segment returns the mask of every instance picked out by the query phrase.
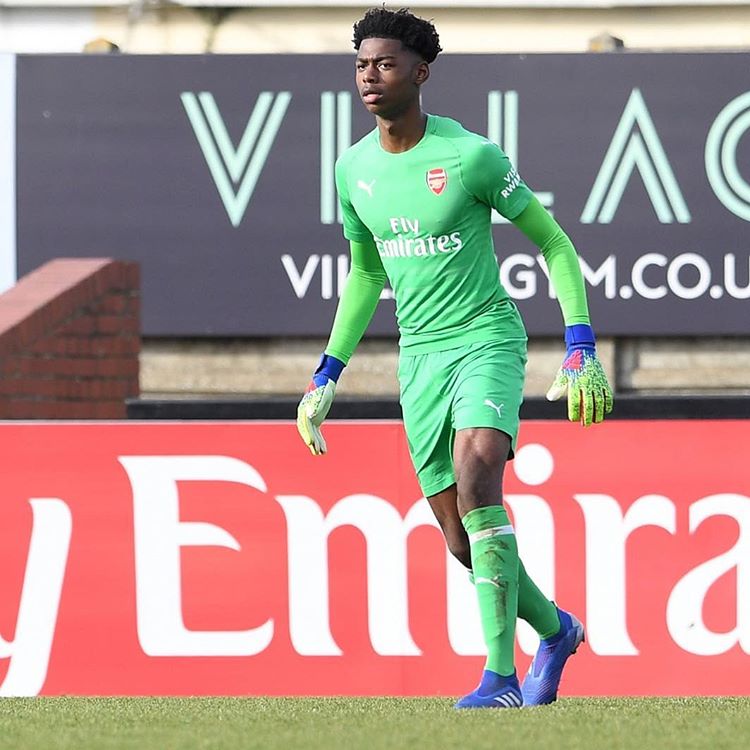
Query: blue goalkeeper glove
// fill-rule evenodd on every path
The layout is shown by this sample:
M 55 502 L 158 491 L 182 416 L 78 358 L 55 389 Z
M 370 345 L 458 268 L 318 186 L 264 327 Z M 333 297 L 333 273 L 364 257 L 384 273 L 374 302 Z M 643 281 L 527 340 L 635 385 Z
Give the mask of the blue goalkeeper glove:
M 334 399 L 336 384 L 346 364 L 335 357 L 324 353 L 299 404 L 297 414 L 297 428 L 303 440 L 313 455 L 320 455 L 326 453 L 327 447 L 320 428 L 328 413 Z
M 590 325 L 579 324 L 566 327 L 565 336 L 567 351 L 565 359 L 554 381 L 547 394 L 547 399 L 552 401 L 557 400 L 567 393 L 568 405 L 568 417 L 570 421 L 579 422 L 585 426 L 603 421 L 605 415 L 611 412 L 613 407 L 613 395 L 605 373 L 596 353 L 594 332 Z

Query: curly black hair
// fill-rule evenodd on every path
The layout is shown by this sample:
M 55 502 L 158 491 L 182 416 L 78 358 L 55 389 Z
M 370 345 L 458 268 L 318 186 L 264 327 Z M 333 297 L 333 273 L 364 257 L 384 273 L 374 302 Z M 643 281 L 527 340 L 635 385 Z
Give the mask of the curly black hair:
M 432 22 L 415 16 L 406 7 L 394 12 L 383 7 L 369 9 L 362 19 L 354 24 L 354 35 L 353 40 L 354 48 L 358 51 L 363 40 L 369 38 L 385 38 L 399 40 L 406 47 L 417 53 L 428 63 L 432 63 L 442 49 L 439 42 L 439 36 Z

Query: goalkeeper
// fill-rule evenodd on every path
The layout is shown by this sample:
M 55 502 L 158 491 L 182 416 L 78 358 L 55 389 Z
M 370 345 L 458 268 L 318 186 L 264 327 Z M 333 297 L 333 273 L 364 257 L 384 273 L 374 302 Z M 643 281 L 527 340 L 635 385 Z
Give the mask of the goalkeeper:
M 612 394 L 597 355 L 578 258 L 571 241 L 534 196 L 499 148 L 454 120 L 422 112 L 419 91 L 430 75 L 429 65 L 441 50 L 435 26 L 405 10 L 374 8 L 354 25 L 357 89 L 364 105 L 375 117 L 376 128 L 343 154 L 336 164 L 336 184 L 343 212 L 345 236 L 351 244 L 351 273 L 339 303 L 328 344 L 298 409 L 298 430 L 314 455 L 327 451 L 320 427 L 331 405 L 337 381 L 369 323 L 387 279 L 393 288 L 400 335 L 399 379 L 402 414 L 411 457 L 421 487 L 443 531 L 449 549 L 470 572 L 475 585 L 488 657 L 479 686 L 456 704 L 458 708 L 511 708 L 555 701 L 563 667 L 584 638 L 583 626 L 575 617 L 544 597 L 519 561 L 515 536 L 502 502 L 502 479 L 506 461 L 512 458 L 517 438 L 528 342 L 518 310 L 501 285 L 491 232 L 491 208 L 498 210 L 539 248 L 547 263 L 565 323 L 566 356 L 547 397 L 553 400 L 567 394 L 569 419 L 588 425 L 602 420 L 612 407 Z M 540 647 L 521 686 L 514 667 L 514 636 L 517 616 L 529 622 L 540 636 Z

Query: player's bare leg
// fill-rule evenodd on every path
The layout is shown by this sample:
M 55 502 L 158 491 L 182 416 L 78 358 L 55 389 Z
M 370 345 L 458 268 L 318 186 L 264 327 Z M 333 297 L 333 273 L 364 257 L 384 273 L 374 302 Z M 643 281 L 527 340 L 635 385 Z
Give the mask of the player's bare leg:
M 455 483 L 445 490 L 427 498 L 433 512 L 441 528 L 449 551 L 467 570 L 470 575 L 472 569 L 470 545 L 468 536 L 458 513 L 457 502 L 457 489 Z

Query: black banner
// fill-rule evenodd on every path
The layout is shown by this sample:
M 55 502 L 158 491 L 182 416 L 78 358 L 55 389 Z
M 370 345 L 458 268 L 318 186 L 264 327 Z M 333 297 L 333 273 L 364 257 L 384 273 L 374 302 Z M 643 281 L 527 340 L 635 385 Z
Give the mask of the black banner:
M 341 234 L 333 183 L 335 156 L 375 125 L 355 95 L 353 55 L 174 56 L 31 56 L 17 58 L 17 244 L 19 277 L 54 256 L 105 256 L 138 261 L 142 266 L 145 335 L 174 336 L 259 336 L 327 334 L 348 265 L 348 247 Z M 451 116 L 502 145 L 529 184 L 570 235 L 581 255 L 594 325 L 600 335 L 656 335 L 747 334 L 750 281 L 750 54 L 626 54 L 591 55 L 445 55 L 437 60 L 422 95 L 426 111 Z M 504 285 L 517 301 L 531 335 L 558 335 L 563 324 L 537 251 L 511 224 L 497 223 L 493 232 Z M 369 332 L 394 335 L 393 300 L 384 298 Z

